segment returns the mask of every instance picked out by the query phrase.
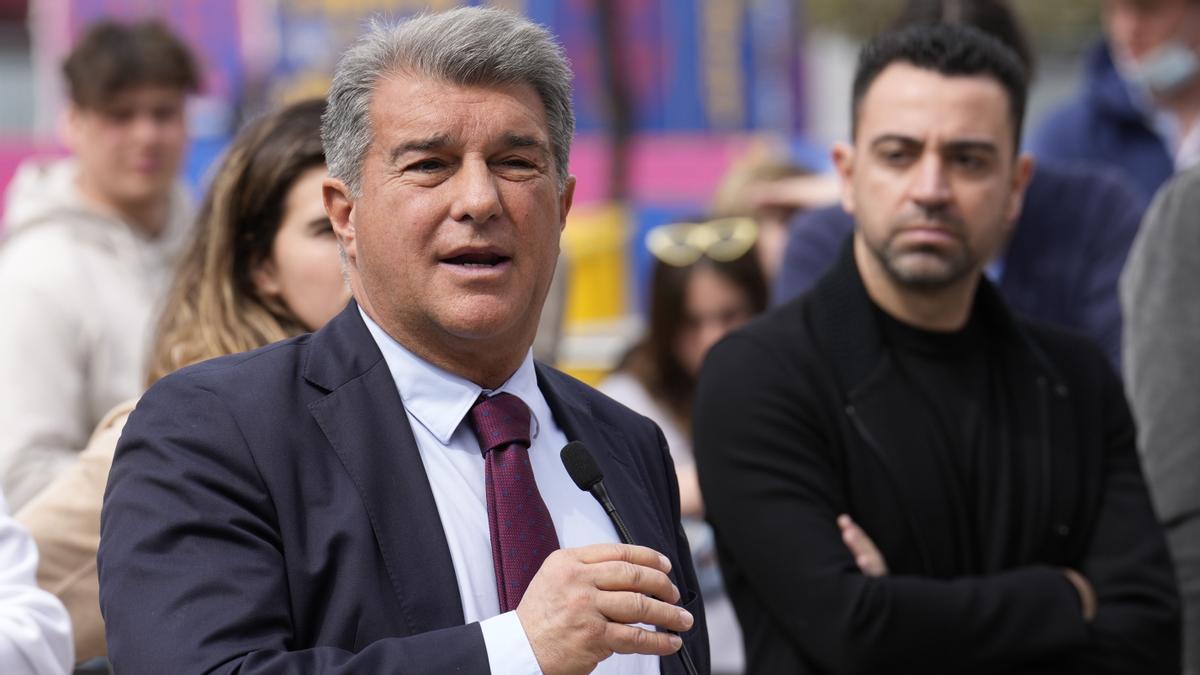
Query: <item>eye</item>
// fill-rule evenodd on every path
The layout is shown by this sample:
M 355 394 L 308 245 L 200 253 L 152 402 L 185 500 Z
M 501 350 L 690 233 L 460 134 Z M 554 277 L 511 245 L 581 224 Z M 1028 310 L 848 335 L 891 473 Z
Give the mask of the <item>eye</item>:
M 984 170 L 990 165 L 990 161 L 986 156 L 976 153 L 963 153 L 952 156 L 952 161 L 954 165 L 969 172 L 978 172 Z
M 180 114 L 180 108 L 164 106 L 154 108 L 152 112 L 152 116 L 156 123 L 165 123 L 172 122 L 178 118 Z
M 896 166 L 903 166 L 911 161 L 914 153 L 908 148 L 902 145 L 884 145 L 877 148 L 877 156 L 886 164 Z
M 520 156 L 513 156 L 502 159 L 498 164 L 502 168 L 514 170 L 536 170 L 537 164 L 531 160 Z
M 432 158 L 427 158 L 412 163 L 406 166 L 405 170 L 423 173 L 430 173 L 439 171 L 445 168 L 445 163 L 440 160 Z
M 132 120 L 134 116 L 134 112 L 132 109 L 124 108 L 119 108 L 108 111 L 105 115 L 109 122 L 120 125 L 126 124 Z

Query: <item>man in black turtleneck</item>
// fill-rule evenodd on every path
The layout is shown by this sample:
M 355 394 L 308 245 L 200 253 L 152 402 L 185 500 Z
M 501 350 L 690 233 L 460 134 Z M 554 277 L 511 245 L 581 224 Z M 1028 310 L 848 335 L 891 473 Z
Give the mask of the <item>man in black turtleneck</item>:
M 812 291 L 737 332 L 713 349 L 702 372 L 694 417 L 697 460 L 709 519 L 715 528 L 723 571 L 745 633 L 752 673 L 904 672 L 1179 673 L 1179 603 L 1171 564 L 1138 466 L 1132 422 L 1118 381 L 1102 352 L 1085 339 L 1015 318 L 981 271 L 1007 238 L 1020 208 L 1033 163 L 1018 152 L 1026 82 L 1015 56 L 995 40 L 971 28 L 939 26 L 908 29 L 877 38 L 862 51 L 854 85 L 852 145 L 838 145 L 833 155 L 843 180 L 843 206 L 857 222 L 837 264 Z

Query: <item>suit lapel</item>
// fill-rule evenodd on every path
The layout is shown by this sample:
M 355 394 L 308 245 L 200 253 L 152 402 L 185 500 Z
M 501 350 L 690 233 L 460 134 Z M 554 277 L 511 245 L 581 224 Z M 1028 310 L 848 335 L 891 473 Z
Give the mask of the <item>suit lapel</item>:
M 462 605 L 450 555 L 432 491 L 393 378 L 374 341 L 358 313 L 357 305 L 353 304 L 313 338 L 310 360 L 305 365 L 305 378 L 331 392 L 308 407 L 349 475 L 367 512 L 389 576 L 412 634 L 464 624 Z
M 663 514 L 663 507 L 651 497 L 653 491 L 637 468 L 640 463 L 629 438 L 619 429 L 596 416 L 589 401 L 581 395 L 577 384 L 560 373 L 539 363 L 537 367 L 538 382 L 557 423 L 569 440 L 582 442 L 591 453 L 604 475 L 606 488 L 611 499 L 624 520 L 635 544 L 652 548 L 670 556 L 674 550 L 661 526 L 661 521 L 671 517 Z M 683 671 L 678 658 L 672 656 L 659 658 L 659 666 L 664 675 L 674 675 Z M 676 551 L 677 555 L 689 555 L 688 550 Z
M 635 467 L 637 462 L 629 438 L 618 429 L 595 416 L 587 400 L 568 390 L 568 382 L 564 376 L 537 363 L 538 384 L 558 424 L 568 439 L 582 442 L 594 457 L 605 478 L 605 485 L 614 504 L 625 522 L 635 543 L 662 551 L 671 551 L 656 515 L 661 513 L 661 509 L 651 497 L 651 490 Z

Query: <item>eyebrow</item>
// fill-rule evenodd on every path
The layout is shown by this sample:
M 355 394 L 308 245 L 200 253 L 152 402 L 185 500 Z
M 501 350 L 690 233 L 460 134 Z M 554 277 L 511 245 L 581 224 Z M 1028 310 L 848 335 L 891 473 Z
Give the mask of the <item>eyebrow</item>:
M 438 150 L 450 145 L 450 138 L 443 134 L 421 139 L 417 139 L 404 142 L 392 148 L 389 154 L 389 164 L 395 164 L 406 154 L 412 152 L 418 153 Z M 507 149 L 516 148 L 534 148 L 544 157 L 549 155 L 549 148 L 546 142 L 534 136 L 509 132 L 503 136 L 503 148 Z
M 539 150 L 544 153 L 548 153 L 548 148 L 546 143 L 540 139 L 532 136 L 512 133 L 505 134 L 505 148 L 534 148 Z
M 418 139 L 404 142 L 392 148 L 389 154 L 389 164 L 394 164 L 404 155 L 411 152 L 425 152 L 439 149 L 449 144 L 449 137 L 443 134 L 422 139 Z
M 970 151 L 981 152 L 989 154 L 998 154 L 999 150 L 998 146 L 994 142 L 975 140 L 960 140 L 946 143 L 943 147 L 947 150 L 962 151 Z
M 964 139 L 962 140 L 953 140 L 945 143 L 940 147 L 945 151 L 972 151 L 983 152 L 996 155 L 999 151 L 997 144 L 991 141 Z M 870 147 L 875 148 L 884 143 L 893 142 L 909 145 L 924 145 L 918 139 L 898 134 L 885 134 L 870 141 Z

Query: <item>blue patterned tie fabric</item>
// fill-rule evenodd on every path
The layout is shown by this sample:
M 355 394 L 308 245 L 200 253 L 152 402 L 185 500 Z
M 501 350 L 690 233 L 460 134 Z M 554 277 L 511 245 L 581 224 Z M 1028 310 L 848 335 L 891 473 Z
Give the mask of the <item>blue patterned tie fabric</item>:
M 485 457 L 485 473 L 486 497 L 494 568 L 501 613 L 516 609 L 528 585 L 546 558 L 559 547 L 552 519 L 536 485 L 528 454 L 530 443 L 531 412 L 522 400 L 512 394 L 500 393 L 489 398 L 481 397 L 471 409 L 469 419 Z

